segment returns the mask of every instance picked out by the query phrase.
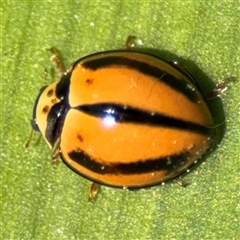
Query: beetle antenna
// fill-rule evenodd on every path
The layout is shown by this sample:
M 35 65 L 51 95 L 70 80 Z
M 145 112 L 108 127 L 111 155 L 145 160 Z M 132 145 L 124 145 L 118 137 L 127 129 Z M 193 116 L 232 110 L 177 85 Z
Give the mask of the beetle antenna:
M 32 127 L 30 134 L 30 135 L 25 145 L 25 148 L 28 148 L 31 140 L 32 138 L 33 133 L 33 129 Z

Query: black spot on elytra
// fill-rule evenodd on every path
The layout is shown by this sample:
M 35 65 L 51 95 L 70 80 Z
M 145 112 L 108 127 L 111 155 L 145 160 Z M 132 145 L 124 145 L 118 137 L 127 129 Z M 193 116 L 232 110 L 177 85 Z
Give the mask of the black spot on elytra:
M 78 134 L 77 137 L 77 139 L 81 142 L 83 142 L 83 137 L 82 136 Z
M 47 96 L 50 97 L 52 96 L 54 92 L 53 89 L 51 89 L 47 92 Z
M 93 83 L 93 79 L 86 79 L 86 81 L 85 81 L 87 85 L 91 85 Z
M 43 113 L 45 114 L 49 112 L 49 106 L 46 105 L 42 110 Z

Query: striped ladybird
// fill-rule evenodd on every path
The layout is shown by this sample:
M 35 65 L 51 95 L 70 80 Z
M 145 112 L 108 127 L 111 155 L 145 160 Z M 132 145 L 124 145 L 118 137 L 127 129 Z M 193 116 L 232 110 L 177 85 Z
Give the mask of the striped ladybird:
M 174 178 L 182 173 L 211 148 L 215 138 L 215 129 L 213 119 L 208 106 L 201 92 L 196 85 L 195 81 L 187 71 L 182 71 L 174 64 L 169 63 L 157 56 L 132 50 L 116 50 L 96 53 L 82 58 L 73 63 L 69 70 L 63 74 L 59 80 L 42 89 L 37 97 L 33 111 L 32 128 L 41 132 L 48 145 L 53 151 L 53 159 L 60 157 L 65 164 L 72 170 L 93 182 L 92 188 L 90 192 L 90 200 L 94 197 L 97 184 L 133 189 L 151 186 Z M 52 49 L 53 54 L 59 68 L 62 69 L 54 49 Z

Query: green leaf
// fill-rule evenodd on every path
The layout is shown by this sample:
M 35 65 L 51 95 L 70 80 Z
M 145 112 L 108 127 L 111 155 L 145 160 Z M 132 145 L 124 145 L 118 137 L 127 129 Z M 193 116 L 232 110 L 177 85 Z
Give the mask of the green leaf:
M 1 1 L 1 164 L 1 182 L 2 186 L 1 199 L 1 239 L 49 239 L 53 240 L 88 239 L 132 240 L 147 239 L 238 239 L 240 235 L 239 225 L 240 211 L 239 207 L 240 191 L 239 185 L 240 179 L 239 163 L 240 159 L 240 94 L 240 55 L 239 34 L 240 14 L 239 1 L 122 1 Z M 74 173 L 62 163 L 55 167 L 51 166 L 51 152 L 39 134 L 35 134 L 29 148 L 24 148 L 31 129 L 29 122 L 31 117 L 34 102 L 40 88 L 53 81 L 52 76 L 57 76 L 50 60 L 50 53 L 46 50 L 53 46 L 60 50 L 64 62 L 66 66 L 85 55 L 99 51 L 124 48 L 125 41 L 128 35 L 134 35 L 141 38 L 145 46 L 171 52 L 182 58 L 192 61 L 216 83 L 229 76 L 235 77 L 235 81 L 224 94 L 223 98 L 227 128 L 225 136 L 219 148 L 208 157 L 206 161 L 184 177 L 184 181 L 191 183 L 187 188 L 182 188 L 172 182 L 163 186 L 158 186 L 138 191 L 131 191 L 102 187 L 95 203 L 89 203 L 87 199 L 91 183 Z M 44 72 L 46 68 L 49 73 L 46 79 Z

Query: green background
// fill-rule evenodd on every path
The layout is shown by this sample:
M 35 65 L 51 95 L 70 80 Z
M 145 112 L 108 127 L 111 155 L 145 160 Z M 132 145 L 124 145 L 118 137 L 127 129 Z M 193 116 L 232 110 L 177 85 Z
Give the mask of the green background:
M 240 4 L 238 0 L 228 1 L 110 1 L 36 1 L 1 1 L 1 175 L 1 232 L 3 240 L 14 239 L 49 239 L 54 240 L 89 239 L 131 240 L 166 239 L 240 239 L 239 219 L 240 215 L 240 191 L 239 187 L 240 177 L 240 93 Z M 25 150 L 24 145 L 29 136 L 31 115 L 34 101 L 40 88 L 46 83 L 50 83 L 55 75 L 49 52 L 45 50 L 53 46 L 58 47 L 66 67 L 81 56 L 99 51 L 124 48 L 127 35 L 135 35 L 143 40 L 144 46 L 169 51 L 182 58 L 192 60 L 215 84 L 228 76 L 233 76 L 236 80 L 225 93 L 223 97 L 227 128 L 225 136 L 218 149 L 199 166 L 184 177 L 184 181 L 191 183 L 187 188 L 182 188 L 172 182 L 168 184 L 132 192 L 120 189 L 102 187 L 96 203 L 87 202 L 90 182 L 74 173 L 61 163 L 56 167 L 51 166 L 51 152 L 39 134 L 35 134 L 29 148 Z M 44 73 L 45 67 L 50 73 L 45 80 Z

